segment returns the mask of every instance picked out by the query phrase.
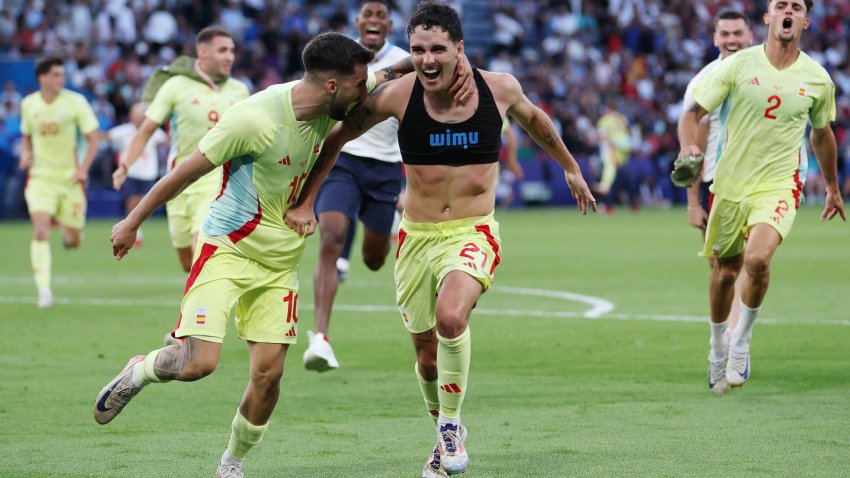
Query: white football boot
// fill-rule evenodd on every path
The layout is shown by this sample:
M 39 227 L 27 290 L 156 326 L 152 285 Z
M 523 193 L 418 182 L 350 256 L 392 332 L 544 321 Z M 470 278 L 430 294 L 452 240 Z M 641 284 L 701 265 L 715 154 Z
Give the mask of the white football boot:
M 131 358 L 119 374 L 103 388 L 96 398 L 94 412 L 94 418 L 100 424 L 106 424 L 113 420 L 123 409 L 132 398 L 142 390 L 142 387 L 137 387 L 132 384 L 132 372 L 133 366 L 145 359 L 145 355 L 139 355 Z
M 217 469 L 216 474 L 216 478 L 244 478 L 244 473 L 241 464 L 234 463 L 222 464 L 220 463 Z
M 727 372 L 728 351 L 728 347 L 722 352 L 722 358 L 718 360 L 712 360 L 712 353 L 709 354 L 708 379 L 708 387 L 711 392 L 718 394 L 724 394 L 728 389 L 728 384 L 726 376 Z
M 464 445 L 467 434 L 466 428 L 461 424 L 446 423 L 442 425 L 438 425 L 438 443 L 440 458 L 440 462 L 443 469 L 448 475 L 452 475 L 462 473 L 467 469 L 469 461 L 467 452 Z
M 322 372 L 338 368 L 339 364 L 334 354 L 333 349 L 323 333 L 315 333 L 308 330 L 309 345 L 303 356 L 304 365 L 307 370 Z
M 48 287 L 43 289 L 39 289 L 37 304 L 37 308 L 48 308 L 53 306 L 54 300 L 52 292 Z
M 729 358 L 726 370 L 726 380 L 731 387 L 740 387 L 747 381 L 750 375 L 750 350 L 749 343 L 746 343 L 741 346 L 731 345 L 729 349 Z

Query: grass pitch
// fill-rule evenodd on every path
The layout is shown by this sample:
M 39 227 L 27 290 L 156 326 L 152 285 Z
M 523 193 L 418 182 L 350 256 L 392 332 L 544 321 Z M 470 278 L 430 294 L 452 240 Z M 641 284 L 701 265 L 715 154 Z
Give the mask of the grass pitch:
M 820 208 L 801 208 L 794 231 L 775 257 L 770 288 L 752 344 L 753 376 L 747 385 L 718 398 L 707 391 L 707 265 L 696 256 L 700 234 L 687 225 L 684 210 L 582 217 L 573 210 L 499 211 L 504 249 L 495 284 L 472 315 L 473 363 L 464 412 L 471 463 L 465 477 L 680 476 L 846 476 L 850 467 L 850 360 L 850 315 L 847 303 L 850 226 L 844 223 L 819 224 Z M 145 246 L 118 263 L 112 258 L 108 238 L 111 222 L 90 221 L 81 250 L 64 252 L 53 234 L 54 291 L 58 303 L 50 310 L 37 310 L 29 263 L 29 224 L 0 222 L 0 236 L 6 245 L 0 252 L 0 477 L 211 477 L 229 436 L 229 426 L 247 381 L 247 350 L 230 326 L 218 371 L 200 382 L 149 386 L 111 425 L 98 426 L 92 418 L 93 401 L 100 388 L 118 372 L 130 356 L 152 350 L 176 321 L 184 281 L 162 219 L 145 224 Z M 391 262 L 377 274 L 367 271 L 356 251 L 350 281 L 341 286 L 330 332 L 341 369 L 323 374 L 304 371 L 300 361 L 312 323 L 312 280 L 318 240 L 312 239 L 301 272 L 300 343 L 290 349 L 280 400 L 263 443 L 251 452 L 244 466 L 247 477 L 417 477 L 435 437 L 415 382 L 412 346 L 395 309 Z

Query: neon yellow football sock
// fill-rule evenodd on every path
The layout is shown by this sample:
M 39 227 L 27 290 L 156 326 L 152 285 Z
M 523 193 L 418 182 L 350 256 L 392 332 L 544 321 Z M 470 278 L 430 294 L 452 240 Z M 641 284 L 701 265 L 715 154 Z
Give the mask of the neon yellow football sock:
M 268 427 L 268 423 L 259 426 L 251 424 L 238 410 L 234 418 L 232 424 L 232 433 L 227 448 L 228 453 L 239 460 L 243 460 L 252 447 L 258 444 L 262 441 L 265 432 Z
M 170 379 L 164 379 L 157 376 L 155 372 L 155 363 L 158 355 L 163 349 L 168 347 L 163 347 L 163 348 L 151 351 L 145 357 L 145 358 L 141 364 L 141 377 L 142 381 L 145 385 L 151 383 L 163 383 L 171 381 Z
M 471 356 L 471 338 L 469 326 L 458 338 L 446 339 L 437 332 L 438 344 L 437 358 L 438 372 L 438 391 L 441 416 L 451 419 L 457 418 L 460 414 L 461 405 L 465 396 Z
M 39 290 L 50 288 L 51 280 L 51 253 L 49 241 L 31 240 L 31 260 L 32 268 L 36 285 Z
M 423 378 L 419 370 L 418 362 L 414 362 L 414 366 L 415 372 L 424 401 L 428 412 L 431 418 L 436 422 L 439 416 L 440 406 L 438 391 L 437 380 L 432 381 L 428 381 Z

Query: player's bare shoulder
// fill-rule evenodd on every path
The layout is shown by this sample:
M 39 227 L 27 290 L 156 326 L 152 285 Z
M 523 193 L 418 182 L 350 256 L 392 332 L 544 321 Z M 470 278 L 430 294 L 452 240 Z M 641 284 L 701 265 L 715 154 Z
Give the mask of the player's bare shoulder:
M 401 120 L 411 95 L 416 78 L 416 72 L 411 72 L 399 78 L 380 84 L 371 91 L 363 103 L 370 111 L 383 116 L 394 116 Z
M 501 110 L 503 110 L 517 103 L 524 95 L 519 81 L 512 75 L 508 73 L 494 72 L 483 70 L 478 70 L 487 84 Z

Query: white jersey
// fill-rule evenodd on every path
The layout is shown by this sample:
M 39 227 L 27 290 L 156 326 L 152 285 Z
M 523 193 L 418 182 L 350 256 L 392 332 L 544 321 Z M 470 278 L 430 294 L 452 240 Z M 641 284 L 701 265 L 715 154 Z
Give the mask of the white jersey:
M 704 166 L 702 178 L 702 182 L 709 182 L 713 181 L 716 163 L 721 147 L 719 144 L 719 139 L 721 135 L 720 128 L 720 106 L 702 118 L 701 122 L 708 122 L 708 127 L 707 144 L 704 153 Z M 689 110 L 695 103 L 693 93 L 697 85 L 712 71 L 720 64 L 722 58 L 717 58 L 699 71 L 692 79 L 687 86 L 683 104 L 683 111 Z
M 158 127 L 145 146 L 144 150 L 133 165 L 128 169 L 127 174 L 128 178 L 148 181 L 157 179 L 159 174 L 159 163 L 156 148 L 156 144 L 167 142 L 167 135 Z M 126 123 L 113 128 L 108 131 L 108 136 L 119 155 L 118 158 L 119 162 L 123 162 L 126 157 L 127 150 L 131 141 L 137 130 L 137 128 L 131 123 Z
M 373 127 L 357 139 L 349 142 L 342 148 L 342 152 L 349 154 L 378 160 L 386 162 L 401 162 L 402 160 L 397 138 L 398 122 L 397 118 L 391 117 Z M 384 45 L 376 54 L 373 60 L 368 64 L 368 71 L 373 72 L 388 67 L 409 56 L 409 53 L 402 49 L 393 45 L 386 41 Z

